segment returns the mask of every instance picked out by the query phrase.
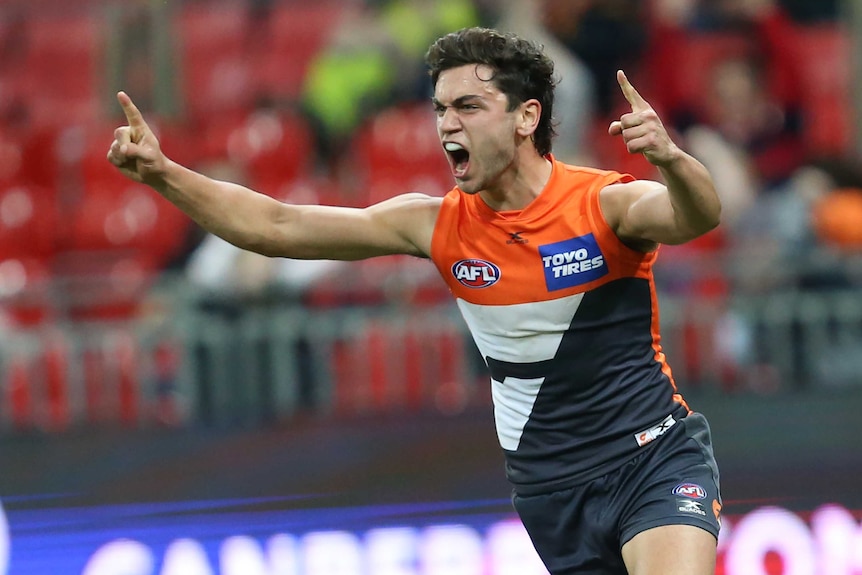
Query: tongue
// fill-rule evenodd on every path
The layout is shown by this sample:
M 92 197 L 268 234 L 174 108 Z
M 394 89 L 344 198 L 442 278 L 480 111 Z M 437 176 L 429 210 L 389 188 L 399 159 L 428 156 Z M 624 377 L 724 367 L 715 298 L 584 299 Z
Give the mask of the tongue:
M 462 161 L 454 165 L 453 172 L 454 176 L 457 178 L 463 177 L 466 174 L 469 163 L 468 161 Z

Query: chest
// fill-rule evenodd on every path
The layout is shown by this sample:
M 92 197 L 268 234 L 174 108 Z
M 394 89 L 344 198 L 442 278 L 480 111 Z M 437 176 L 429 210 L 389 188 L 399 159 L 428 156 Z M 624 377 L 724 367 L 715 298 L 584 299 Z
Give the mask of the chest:
M 608 247 L 585 215 L 577 213 L 560 213 L 534 221 L 502 220 L 493 222 L 470 220 L 462 222 L 447 240 L 447 247 L 437 265 L 453 293 L 461 299 L 478 303 L 522 303 L 552 299 L 581 291 L 589 285 L 609 275 Z

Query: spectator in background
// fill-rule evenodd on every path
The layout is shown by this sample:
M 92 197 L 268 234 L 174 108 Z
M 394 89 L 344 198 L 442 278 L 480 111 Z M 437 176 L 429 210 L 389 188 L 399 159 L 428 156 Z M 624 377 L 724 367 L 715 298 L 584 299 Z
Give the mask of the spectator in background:
M 782 190 L 806 156 L 802 129 L 799 86 L 795 63 L 788 56 L 787 43 L 793 41 L 792 23 L 772 0 L 655 0 L 648 5 L 650 39 L 644 66 L 654 92 L 659 95 L 657 105 L 692 154 L 709 168 L 723 206 L 724 227 L 682 246 L 667 246 L 657 281 L 664 290 L 685 295 L 681 324 L 688 342 L 700 342 L 688 348 L 693 352 L 684 358 L 689 373 L 698 374 L 704 359 L 694 349 L 714 349 L 715 359 L 723 366 L 722 385 L 727 389 L 748 385 L 741 374 L 750 366 L 750 329 L 730 310 L 728 294 L 742 277 L 765 277 L 757 267 L 775 258 L 775 238 L 757 237 L 776 206 L 791 207 Z M 709 302 L 715 321 L 703 322 L 703 302 Z M 725 258 L 727 253 L 741 253 L 747 257 Z
M 788 51 L 788 43 L 793 41 L 793 24 L 773 0 L 722 0 L 710 3 L 691 0 L 656 0 L 650 4 L 651 39 L 647 62 L 648 77 L 655 79 L 652 86 L 659 95 L 658 109 L 663 111 L 695 157 L 699 158 L 714 174 L 716 189 L 722 200 L 726 234 L 712 233 L 673 251 L 682 252 L 664 260 L 669 269 L 665 279 L 671 289 L 724 297 L 734 272 L 715 259 L 727 250 L 730 236 L 735 246 L 746 244 L 745 249 L 764 250 L 768 244 L 744 241 L 749 232 L 760 228 L 764 212 L 785 201 L 781 198 L 769 198 L 771 192 L 781 195 L 790 179 L 807 158 L 800 106 L 800 82 L 797 69 Z M 686 267 L 673 264 L 691 260 L 709 262 L 694 277 Z M 739 266 L 742 261 L 724 263 Z
M 676 130 L 684 133 L 696 126 L 695 147 L 706 139 L 704 153 L 713 153 L 721 145 L 729 146 L 734 152 L 717 151 L 713 164 L 720 163 L 735 171 L 748 170 L 748 183 L 762 192 L 778 188 L 805 162 L 804 121 L 801 110 L 801 77 L 791 49 L 795 40 L 793 23 L 775 0 L 719 0 L 711 2 L 697 2 L 693 0 L 657 0 L 651 4 L 652 37 L 648 61 L 649 76 L 657 78 L 654 87 L 660 94 L 660 105 Z M 730 166 L 727 162 L 734 155 L 743 166 Z M 687 66 L 704 66 L 707 70 L 685 70 Z M 689 55 L 711 53 L 699 60 Z M 716 138 L 704 138 L 705 129 Z M 726 185 L 725 192 L 733 193 Z
M 862 172 L 857 161 L 847 160 L 821 160 L 813 163 L 813 168 L 820 170 L 829 177 L 829 185 L 824 194 L 814 198 L 811 213 L 811 223 L 815 236 L 822 244 L 846 253 L 858 255 L 862 254 Z M 857 277 L 855 283 L 862 286 L 862 278 Z
M 399 70 L 394 97 L 399 100 L 418 100 L 427 101 L 431 94 L 431 89 L 423 62 L 423 58 L 428 45 L 440 35 L 480 24 L 480 16 L 472 0 L 372 0 L 379 6 L 381 23 L 395 44 Z
M 766 92 L 759 66 L 746 58 L 731 57 L 717 63 L 711 72 L 704 99 L 704 112 L 693 125 L 680 128 L 693 153 L 716 173 L 716 184 L 722 197 L 727 221 L 733 223 L 755 202 L 760 193 L 774 189 L 788 179 L 801 164 L 804 156 L 803 141 L 795 126 L 788 126 L 787 115 L 779 104 Z
M 318 161 L 322 169 L 333 171 L 344 153 L 352 133 L 366 117 L 392 102 L 397 69 L 394 65 L 396 50 L 395 43 L 381 22 L 378 11 L 375 7 L 363 6 L 345 16 L 334 32 L 331 42 L 311 60 L 302 91 L 302 104 L 315 129 Z
M 334 172 L 346 150 L 352 135 L 362 122 L 377 112 L 397 102 L 420 99 L 425 100 L 430 96 L 430 89 L 422 60 L 425 47 L 440 34 L 476 24 L 478 16 L 471 0 L 372 0 L 348 16 L 337 29 L 330 44 L 312 60 L 303 90 L 303 104 L 317 131 L 318 153 L 322 166 Z
M 694 0 L 695 8 L 699 22 L 704 28 L 730 26 L 761 16 L 766 12 L 777 9 L 784 15 L 794 22 L 803 24 L 834 20 L 838 16 L 840 0 Z
M 647 35 L 642 0 L 543 0 L 543 20 L 547 29 L 584 63 L 596 80 L 593 85 L 598 114 L 603 118 L 615 114 L 619 105 L 625 104 L 620 98 L 618 87 L 614 81 L 616 69 L 637 69 L 641 60 L 641 54 L 646 45 Z
M 857 159 L 831 158 L 812 161 L 796 171 L 778 193 L 766 194 L 750 207 L 738 221 L 726 252 L 741 256 L 732 258 L 734 293 L 767 295 L 785 293 L 835 292 L 848 294 L 862 286 L 862 269 L 859 264 L 862 253 L 862 172 Z M 775 357 L 767 351 L 773 331 L 766 329 L 769 323 L 753 320 L 744 314 L 726 310 L 714 324 L 715 358 L 727 373 L 725 389 L 748 389 L 763 393 L 775 393 L 789 385 L 768 358 Z M 859 384 L 860 362 L 858 350 L 862 344 L 862 331 L 840 327 L 844 318 L 836 317 L 818 324 L 819 352 L 812 354 L 813 344 L 805 339 L 806 326 L 798 317 L 792 320 L 786 353 L 793 357 L 795 381 L 817 386 L 839 387 Z
M 563 161 L 579 164 L 591 164 L 595 162 L 588 138 L 596 119 L 595 81 L 590 71 L 579 57 L 570 50 L 558 39 L 546 24 L 551 18 L 546 15 L 554 0 L 538 0 L 526 2 L 522 0 L 502 0 L 495 28 L 514 33 L 540 43 L 555 63 L 555 73 L 559 81 L 556 89 L 555 114 L 558 135 L 555 141 L 555 156 Z
M 737 284 L 738 290 L 761 293 L 781 288 L 804 290 L 842 289 L 862 284 L 862 279 L 848 255 L 862 253 L 862 175 L 855 158 L 829 158 L 813 160 L 797 170 L 779 192 L 763 197 L 747 211 L 738 223 L 732 249 L 750 254 L 749 263 Z

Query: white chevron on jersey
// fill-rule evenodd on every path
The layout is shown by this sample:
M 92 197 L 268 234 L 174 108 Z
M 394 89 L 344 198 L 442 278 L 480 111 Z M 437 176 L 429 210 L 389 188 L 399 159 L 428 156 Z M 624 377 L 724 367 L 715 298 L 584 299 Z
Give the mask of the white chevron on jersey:
M 491 379 L 495 424 L 499 441 L 502 448 L 511 451 L 517 450 L 526 424 L 529 420 L 534 404 L 545 378 L 522 379 L 509 376 L 502 382 Z
M 552 359 L 583 298 L 584 292 L 574 295 L 546 301 L 507 305 L 483 305 L 471 303 L 459 298 L 457 304 L 483 357 L 491 357 L 497 360 L 514 363 L 530 363 Z
M 458 306 L 483 357 L 513 363 L 530 363 L 553 359 L 565 334 L 585 294 L 581 293 L 547 301 L 508 305 L 478 305 L 457 298 Z M 503 449 L 514 451 L 518 448 L 522 434 L 545 378 L 525 379 L 508 377 L 502 382 L 492 380 L 492 394 L 498 438 Z

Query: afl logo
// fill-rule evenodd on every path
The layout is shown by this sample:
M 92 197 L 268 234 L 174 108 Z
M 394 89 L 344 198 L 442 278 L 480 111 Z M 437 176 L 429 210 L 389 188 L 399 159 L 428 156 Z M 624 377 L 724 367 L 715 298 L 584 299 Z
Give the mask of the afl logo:
M 488 287 L 494 284 L 500 279 L 501 275 L 499 268 L 494 264 L 484 260 L 476 259 L 466 259 L 456 262 L 452 267 L 452 272 L 455 278 L 464 286 L 470 288 L 483 288 Z
M 697 484 L 689 483 L 685 483 L 679 485 L 674 488 L 673 493 L 675 495 L 701 500 L 706 498 L 707 494 L 706 490 Z

